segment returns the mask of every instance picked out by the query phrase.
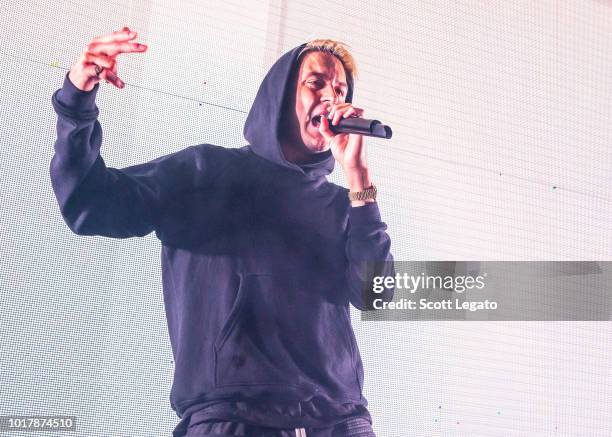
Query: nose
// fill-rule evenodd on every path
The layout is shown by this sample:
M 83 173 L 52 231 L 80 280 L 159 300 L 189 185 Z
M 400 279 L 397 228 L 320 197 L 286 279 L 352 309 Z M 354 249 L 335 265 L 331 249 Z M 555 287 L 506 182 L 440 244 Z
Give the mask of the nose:
M 334 88 L 331 84 L 327 84 L 322 90 L 322 95 L 321 100 L 324 101 L 329 102 L 333 105 L 339 103 L 339 96 L 334 89 Z

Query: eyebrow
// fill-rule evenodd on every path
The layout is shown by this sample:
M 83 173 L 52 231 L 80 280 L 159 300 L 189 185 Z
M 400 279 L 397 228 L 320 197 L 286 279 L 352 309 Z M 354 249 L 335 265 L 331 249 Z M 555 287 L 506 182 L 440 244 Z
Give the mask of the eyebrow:
M 314 76 L 322 78 L 326 78 L 326 75 L 322 73 L 318 72 L 311 72 L 307 74 L 307 77 L 312 76 Z M 347 88 L 348 88 L 347 84 L 343 82 L 339 82 L 339 85 L 344 87 Z

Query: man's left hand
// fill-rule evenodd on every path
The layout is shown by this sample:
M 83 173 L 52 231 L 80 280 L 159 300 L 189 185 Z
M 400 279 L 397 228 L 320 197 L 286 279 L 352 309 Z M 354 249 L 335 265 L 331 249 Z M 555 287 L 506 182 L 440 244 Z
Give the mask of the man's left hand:
M 358 192 L 363 190 L 371 185 L 366 159 L 365 146 L 363 135 L 350 133 L 351 134 L 344 133 L 334 134 L 329 127 L 329 122 L 325 117 L 321 117 L 321 122 L 319 125 L 319 130 L 330 146 L 333 155 L 336 160 L 342 167 L 347 178 L 350 191 Z M 349 103 L 341 103 L 333 106 L 330 112 L 331 122 L 333 125 L 337 125 L 340 118 L 355 117 L 362 117 L 364 113 L 363 109 L 354 107 Z M 355 207 L 374 202 L 373 198 L 365 201 L 352 201 L 351 205 Z
M 333 155 L 336 160 L 343 168 L 345 172 L 366 168 L 365 145 L 363 135 L 342 133 L 334 134 L 329 127 L 330 122 L 326 117 L 321 117 L 321 121 L 319 125 L 319 131 L 327 142 L 331 149 Z M 331 123 L 336 126 L 341 118 L 356 117 L 362 117 L 364 113 L 363 109 L 352 106 L 351 103 L 342 103 L 332 106 L 329 117 L 332 118 Z

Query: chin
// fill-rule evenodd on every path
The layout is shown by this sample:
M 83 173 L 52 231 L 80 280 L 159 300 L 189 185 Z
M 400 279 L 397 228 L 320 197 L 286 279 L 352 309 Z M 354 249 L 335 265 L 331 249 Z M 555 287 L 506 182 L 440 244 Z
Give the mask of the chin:
M 307 147 L 312 153 L 320 153 L 326 151 L 328 148 L 322 136 L 317 136 L 319 137 L 314 137 Z
M 323 143 L 318 143 L 316 144 L 311 146 L 310 149 L 313 153 L 320 153 L 325 151 L 329 148 Z

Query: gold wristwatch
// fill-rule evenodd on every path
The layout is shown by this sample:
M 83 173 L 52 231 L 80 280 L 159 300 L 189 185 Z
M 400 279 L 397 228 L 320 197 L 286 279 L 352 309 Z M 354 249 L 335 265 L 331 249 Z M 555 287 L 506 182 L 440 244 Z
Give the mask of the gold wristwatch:
M 375 200 L 377 192 L 376 186 L 373 184 L 369 187 L 368 187 L 362 191 L 356 192 L 349 192 L 348 195 L 350 201 L 356 201 L 367 200 L 371 199 Z

